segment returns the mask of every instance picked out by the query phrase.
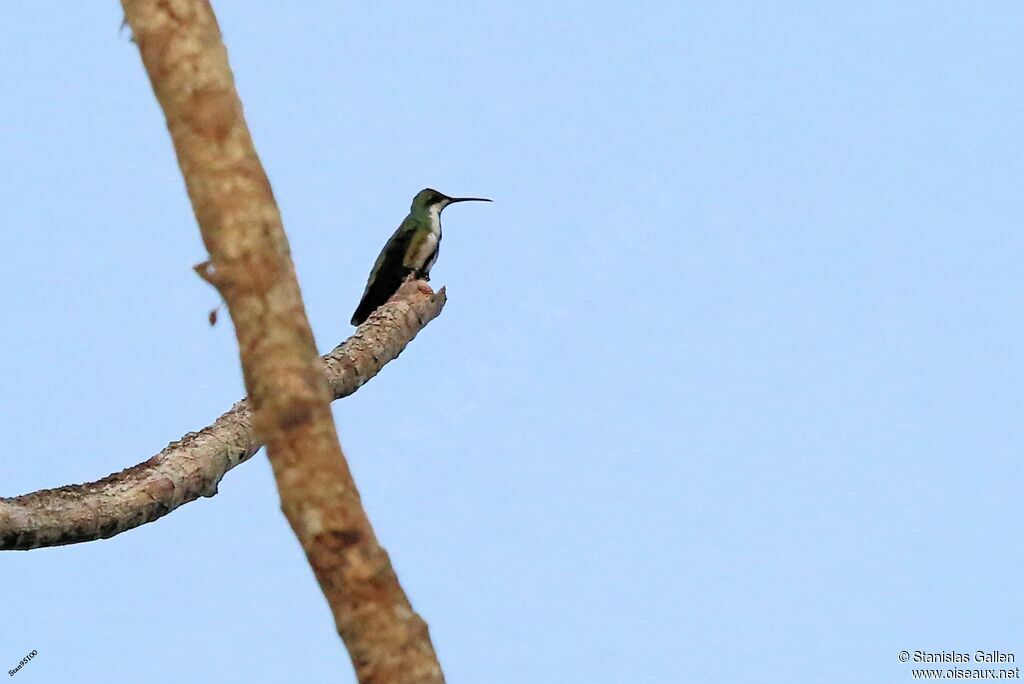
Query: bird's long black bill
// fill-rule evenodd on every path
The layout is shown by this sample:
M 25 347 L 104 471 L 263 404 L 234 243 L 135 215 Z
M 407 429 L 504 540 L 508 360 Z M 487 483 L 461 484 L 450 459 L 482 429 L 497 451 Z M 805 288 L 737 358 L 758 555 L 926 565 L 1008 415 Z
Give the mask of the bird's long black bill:
M 492 202 L 493 200 L 485 198 L 467 197 L 460 198 L 452 198 L 449 202 L 449 204 L 453 203 L 469 201 Z

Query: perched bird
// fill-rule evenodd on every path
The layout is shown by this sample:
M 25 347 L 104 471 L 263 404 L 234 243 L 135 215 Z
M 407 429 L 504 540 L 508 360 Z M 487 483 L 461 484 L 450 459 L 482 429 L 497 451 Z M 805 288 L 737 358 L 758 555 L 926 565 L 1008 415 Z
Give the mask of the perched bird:
M 429 280 L 429 271 L 437 259 L 442 233 L 439 214 L 450 204 L 467 201 L 492 201 L 488 199 L 471 197 L 453 198 L 428 188 L 417 193 L 412 202 L 411 211 L 387 242 L 374 264 L 361 300 L 351 319 L 352 325 L 361 325 L 372 312 L 387 301 L 411 274 L 417 279 Z

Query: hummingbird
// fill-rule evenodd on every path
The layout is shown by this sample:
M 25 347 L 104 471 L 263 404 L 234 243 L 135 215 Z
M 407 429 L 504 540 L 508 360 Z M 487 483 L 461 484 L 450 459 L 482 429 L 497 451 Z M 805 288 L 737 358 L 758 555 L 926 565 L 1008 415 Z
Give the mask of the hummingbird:
M 358 326 L 366 320 L 370 314 L 389 299 L 409 276 L 419 279 L 428 280 L 430 271 L 437 259 L 442 234 L 440 214 L 450 204 L 469 201 L 491 202 L 490 199 L 471 197 L 450 197 L 429 187 L 417 193 L 413 199 L 410 212 L 385 245 L 373 266 L 361 300 L 351 319 L 352 325 Z

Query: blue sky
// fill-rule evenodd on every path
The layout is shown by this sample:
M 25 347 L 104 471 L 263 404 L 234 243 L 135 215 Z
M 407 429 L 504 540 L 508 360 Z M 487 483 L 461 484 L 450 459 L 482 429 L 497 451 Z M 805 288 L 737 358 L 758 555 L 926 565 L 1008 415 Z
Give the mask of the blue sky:
M 375 255 L 422 186 L 496 201 L 450 208 L 433 283 L 448 285 L 449 305 L 399 359 L 357 394 L 334 404 L 340 435 L 374 524 L 432 634 L 450 682 L 905 682 L 912 678 L 898 651 L 1001 650 L 1024 658 L 1021 624 L 1022 422 L 1024 95 L 1020 87 L 1024 6 L 1017 2 L 547 3 L 246 3 L 216 2 L 248 120 L 281 206 L 317 342 L 325 351 L 341 341 Z M 0 48 L 0 132 L 5 316 L 0 348 L 1 495 L 90 480 L 144 460 L 184 433 L 209 423 L 243 393 L 232 329 L 205 323 L 218 298 L 189 268 L 205 257 L 164 125 L 116 3 L 23 2 L 6 5 Z M 354 681 L 319 589 L 278 508 L 270 469 L 262 455 L 227 475 L 218 494 L 109 541 L 0 556 L 6 620 L 0 628 L 0 671 L 37 649 L 18 682 Z

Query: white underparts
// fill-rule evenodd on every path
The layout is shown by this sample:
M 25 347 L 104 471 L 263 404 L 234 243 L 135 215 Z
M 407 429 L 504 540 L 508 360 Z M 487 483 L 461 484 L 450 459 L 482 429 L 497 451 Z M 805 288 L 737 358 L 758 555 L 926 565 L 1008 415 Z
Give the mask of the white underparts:
M 426 236 L 420 244 L 413 259 L 413 263 L 425 274 L 429 274 L 430 269 L 437 258 L 439 240 L 436 233 L 432 232 Z

